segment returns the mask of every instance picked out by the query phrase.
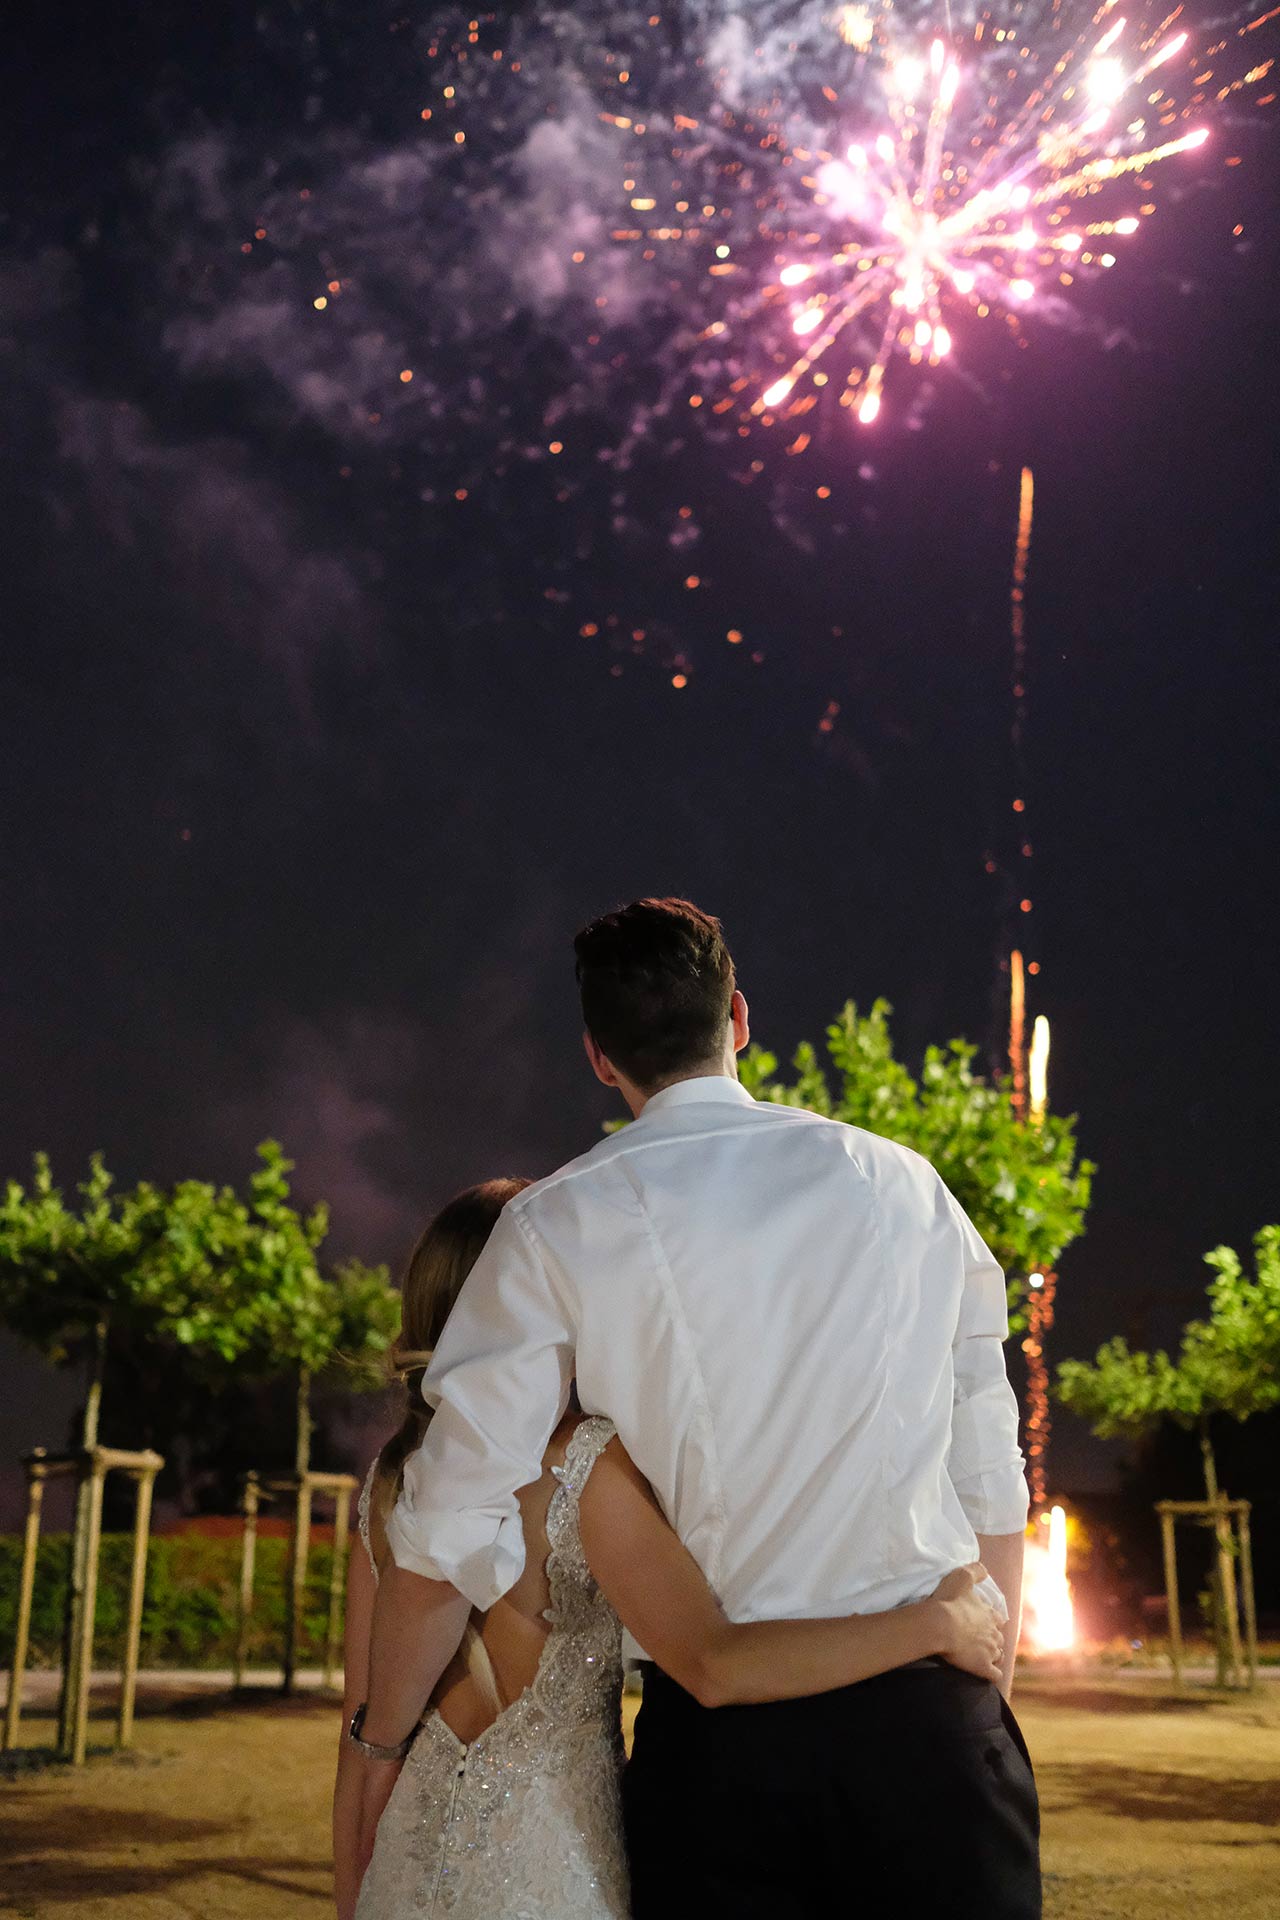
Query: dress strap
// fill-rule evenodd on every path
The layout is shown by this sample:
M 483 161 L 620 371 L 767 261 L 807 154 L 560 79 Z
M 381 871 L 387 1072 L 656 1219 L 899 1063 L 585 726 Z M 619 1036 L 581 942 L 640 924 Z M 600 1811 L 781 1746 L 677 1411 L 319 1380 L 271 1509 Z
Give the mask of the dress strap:
M 548 1506 L 546 1525 L 549 1548 L 547 1567 L 554 1612 L 558 1610 L 557 1585 L 562 1577 L 582 1586 L 591 1580 L 581 1543 L 579 1527 L 579 1500 L 595 1463 L 618 1430 L 608 1418 L 590 1416 L 579 1422 L 568 1443 L 563 1464 L 550 1469 L 558 1484 Z
M 370 1563 L 375 1583 L 379 1581 L 379 1571 L 371 1539 L 371 1506 L 379 1462 L 376 1455 L 368 1470 L 358 1502 L 357 1511 L 358 1530 Z

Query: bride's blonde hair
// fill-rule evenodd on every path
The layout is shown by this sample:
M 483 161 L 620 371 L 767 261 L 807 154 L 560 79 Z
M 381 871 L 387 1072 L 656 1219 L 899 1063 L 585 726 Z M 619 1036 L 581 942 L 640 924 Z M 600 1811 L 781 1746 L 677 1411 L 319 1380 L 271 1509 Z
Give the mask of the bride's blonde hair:
M 401 1328 L 388 1359 L 404 1390 L 404 1414 L 400 1427 L 380 1451 L 376 1479 L 380 1520 L 384 1525 L 399 1494 L 406 1460 L 420 1446 L 433 1414 L 422 1396 L 422 1379 L 456 1299 L 506 1203 L 531 1183 L 526 1179 L 492 1179 L 458 1193 L 428 1224 L 410 1255 L 401 1284 Z M 468 1670 L 486 1692 L 494 1708 L 500 1710 L 503 1704 L 489 1657 L 474 1624 L 468 1624 L 462 1649 Z

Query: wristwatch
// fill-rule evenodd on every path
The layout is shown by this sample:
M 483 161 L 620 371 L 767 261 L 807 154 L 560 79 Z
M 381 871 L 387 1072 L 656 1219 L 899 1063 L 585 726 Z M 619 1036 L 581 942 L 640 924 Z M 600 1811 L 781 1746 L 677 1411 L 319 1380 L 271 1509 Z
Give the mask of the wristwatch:
M 348 1729 L 347 1738 L 366 1758 L 386 1762 L 392 1762 L 404 1759 L 412 1745 L 419 1729 L 416 1725 L 400 1743 L 392 1745 L 379 1744 L 367 1741 L 360 1736 L 367 1712 L 368 1702 L 362 1702 L 355 1710 Z

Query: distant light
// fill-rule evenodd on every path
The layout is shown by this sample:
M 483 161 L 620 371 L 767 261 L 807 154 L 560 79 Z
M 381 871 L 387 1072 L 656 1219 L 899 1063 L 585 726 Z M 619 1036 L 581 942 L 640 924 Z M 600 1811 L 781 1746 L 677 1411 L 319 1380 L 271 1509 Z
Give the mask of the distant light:
M 1047 1535 L 1028 1542 L 1026 1547 L 1024 1592 L 1026 1604 L 1026 1634 L 1038 1652 L 1065 1652 L 1074 1645 L 1076 1637 L 1073 1606 L 1067 1572 L 1067 1524 L 1065 1511 L 1061 1505 L 1054 1505 L 1047 1516 L 1042 1515 L 1036 1532 L 1045 1527 Z
M 1050 1029 L 1048 1019 L 1041 1013 L 1034 1021 L 1033 1034 L 1029 1057 L 1029 1106 L 1031 1120 L 1037 1125 L 1043 1121 L 1047 1108 L 1047 1073 L 1050 1049 Z

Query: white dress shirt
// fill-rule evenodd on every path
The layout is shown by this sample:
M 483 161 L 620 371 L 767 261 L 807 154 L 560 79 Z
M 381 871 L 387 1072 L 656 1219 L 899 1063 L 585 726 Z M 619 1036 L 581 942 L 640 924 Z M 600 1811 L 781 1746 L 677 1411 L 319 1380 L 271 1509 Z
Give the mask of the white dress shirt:
M 800 1110 L 755 1101 L 735 1080 L 718 1076 L 682 1081 L 651 1098 L 637 1121 L 509 1202 L 459 1298 L 423 1384 L 436 1412 L 421 1448 L 409 1459 L 388 1536 L 398 1565 L 452 1584 L 485 1609 L 515 1582 L 525 1559 L 516 1489 L 535 1479 L 575 1378 L 584 1411 L 607 1415 L 733 1621 L 880 1612 L 928 1594 L 947 1572 L 976 1558 L 975 1533 L 1010 1534 L 1024 1527 L 1028 1504 L 1015 1399 L 1005 1373 L 1006 1301 L 1002 1272 L 935 1170 L 918 1155 L 874 1135 Z

